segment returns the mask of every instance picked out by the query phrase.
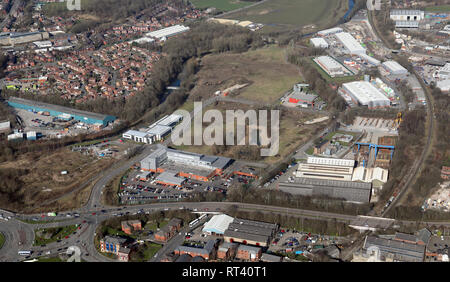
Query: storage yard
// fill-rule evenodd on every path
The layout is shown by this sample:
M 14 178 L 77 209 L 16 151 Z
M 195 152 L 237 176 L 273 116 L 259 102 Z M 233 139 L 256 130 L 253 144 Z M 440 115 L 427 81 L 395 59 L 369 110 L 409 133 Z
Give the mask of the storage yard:
M 15 109 L 21 123 L 21 130 L 25 132 L 37 132 L 39 138 L 60 138 L 64 136 L 75 136 L 81 133 L 85 133 L 96 132 L 102 129 L 107 129 L 112 127 L 116 118 L 111 116 L 88 112 L 60 106 L 34 101 L 13 97 L 8 100 L 8 104 Z

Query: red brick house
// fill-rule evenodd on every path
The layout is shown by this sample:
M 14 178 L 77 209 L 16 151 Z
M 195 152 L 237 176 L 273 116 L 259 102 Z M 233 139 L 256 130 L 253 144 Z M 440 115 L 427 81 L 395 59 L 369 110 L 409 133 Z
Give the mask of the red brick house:
M 126 221 L 122 221 L 121 223 L 122 231 L 126 233 L 127 234 L 132 234 L 133 231 L 138 230 L 142 230 L 142 225 L 140 220 L 130 220 Z
M 237 250 L 236 257 L 237 258 L 243 260 L 255 262 L 253 261 L 259 261 L 261 257 L 262 253 L 262 252 L 261 248 L 257 247 L 250 246 L 246 245 L 240 245 Z
M 171 238 L 180 230 L 182 222 L 182 220 L 177 218 L 172 218 L 168 223 L 168 224 L 155 233 L 155 240 L 166 242 Z

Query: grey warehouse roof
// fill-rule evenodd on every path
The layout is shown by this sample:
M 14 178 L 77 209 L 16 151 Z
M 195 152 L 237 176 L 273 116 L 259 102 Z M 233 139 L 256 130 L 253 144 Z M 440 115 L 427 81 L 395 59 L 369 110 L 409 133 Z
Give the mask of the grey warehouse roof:
M 348 181 L 334 180 L 317 179 L 300 177 L 301 178 L 296 178 L 295 182 L 296 184 L 309 185 L 312 187 L 315 186 L 329 186 L 345 188 L 352 188 L 366 190 L 370 190 L 372 186 L 371 183 L 357 182 Z
M 406 243 L 399 241 L 380 238 L 373 236 L 367 236 L 364 245 L 364 250 L 372 246 L 378 247 L 382 254 L 390 253 L 394 255 L 394 259 L 402 261 L 422 262 L 425 252 L 425 246 L 421 245 Z

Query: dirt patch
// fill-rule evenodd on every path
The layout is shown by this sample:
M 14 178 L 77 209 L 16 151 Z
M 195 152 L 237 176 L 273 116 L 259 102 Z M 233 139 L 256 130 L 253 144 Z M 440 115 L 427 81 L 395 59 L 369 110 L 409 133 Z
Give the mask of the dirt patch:
M 40 154 L 33 153 L 22 155 L 18 160 L 11 162 L 1 163 L 0 168 L 24 169 L 26 172 L 18 178 L 24 183 L 22 189 L 24 192 L 23 198 L 26 205 L 20 208 L 22 212 L 27 212 L 32 211 L 44 203 L 57 199 L 84 185 L 89 185 L 85 182 L 92 178 L 112 164 L 114 160 L 108 159 L 99 159 L 74 152 L 67 148 L 63 148 L 50 153 L 41 152 Z M 75 192 L 71 197 L 80 196 L 84 190 Z M 67 171 L 67 174 L 61 174 L 62 171 Z M 68 202 L 74 202 L 72 197 Z

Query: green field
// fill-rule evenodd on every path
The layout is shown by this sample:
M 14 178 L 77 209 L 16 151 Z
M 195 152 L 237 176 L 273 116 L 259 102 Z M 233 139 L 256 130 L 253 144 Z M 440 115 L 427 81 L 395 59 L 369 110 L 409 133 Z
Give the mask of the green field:
M 191 109 L 194 104 L 187 104 L 192 101 L 194 97 L 200 100 L 199 97 L 206 99 L 210 97 L 218 90 L 223 90 L 236 84 L 247 84 L 247 86 L 231 94 L 229 96 L 271 104 L 277 103 L 278 99 L 296 83 L 302 80 L 297 68 L 293 65 L 285 61 L 285 49 L 274 45 L 267 47 L 249 51 L 239 54 L 228 53 L 208 55 L 202 58 L 202 67 L 197 74 L 197 85 L 191 92 L 190 99 L 183 108 L 187 109 Z
M 439 6 L 430 6 L 425 8 L 425 11 L 432 12 L 449 12 L 450 10 L 450 5 L 443 5 Z
M 62 239 L 66 236 L 70 236 L 73 232 L 77 230 L 77 226 L 75 225 L 69 225 L 69 226 L 41 229 L 36 229 L 35 232 L 35 240 L 34 245 L 37 246 L 54 242 L 58 240 Z
M 220 11 L 226 12 L 248 6 L 254 3 L 255 2 L 250 2 L 238 0 L 191 0 L 190 2 L 197 8 L 201 9 L 206 8 L 213 7 Z
M 335 24 L 344 15 L 348 8 L 348 0 L 335 0 L 331 1 L 327 0 L 269 0 L 266 2 L 248 9 L 227 15 L 225 18 L 241 20 L 247 20 L 258 23 L 262 23 L 268 25 L 276 25 L 286 26 L 284 25 L 302 26 L 314 24 L 318 27 L 323 27 Z
M 5 241 L 5 238 L 3 234 L 1 232 L 0 235 L 0 249 L 1 249 Z

